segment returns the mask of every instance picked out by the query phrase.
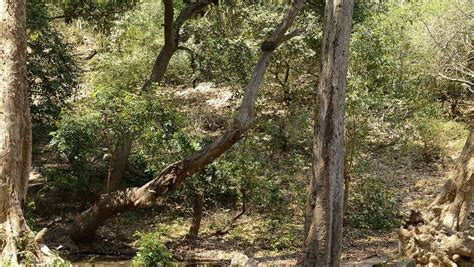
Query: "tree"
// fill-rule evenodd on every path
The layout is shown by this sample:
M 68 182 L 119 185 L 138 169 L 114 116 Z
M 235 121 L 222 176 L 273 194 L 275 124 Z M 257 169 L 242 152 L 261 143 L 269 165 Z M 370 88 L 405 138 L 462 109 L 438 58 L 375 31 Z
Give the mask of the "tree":
M 26 55 L 27 51 L 26 38 L 26 0 L 1 0 L 0 5 L 0 63 L 1 67 L 0 76 L 0 247 L 1 251 L 0 258 L 0 264 L 15 265 L 27 262 L 47 262 L 49 258 L 45 250 L 40 250 L 34 235 L 27 225 L 23 213 L 23 205 L 25 201 L 31 161 L 32 140 L 31 133 L 31 123 L 28 100 L 26 73 Z
M 191 4 L 185 4 L 181 10 L 177 18 L 173 21 L 174 15 L 174 9 L 173 0 L 163 0 L 164 8 L 164 44 L 154 63 L 150 76 L 144 83 L 139 93 L 149 91 L 154 83 L 161 83 L 172 57 L 178 49 L 185 49 L 179 46 L 180 42 L 180 31 L 183 24 L 209 5 L 214 2 L 210 0 L 201 0 Z M 116 190 L 119 186 L 124 174 L 132 148 L 133 139 L 125 136 L 124 140 L 118 140 L 114 145 L 109 164 L 107 177 L 104 191 L 108 193 Z
M 326 0 L 321 55 L 321 67 L 319 75 L 319 84 L 317 92 L 317 114 L 315 120 L 312 172 L 308 193 L 306 208 L 304 234 L 304 246 L 298 263 L 304 266 L 340 266 L 343 218 L 344 174 L 344 110 L 349 43 L 352 25 L 353 1 L 335 0 Z
M 141 187 L 131 188 L 106 194 L 92 207 L 80 214 L 69 230 L 70 236 L 75 240 L 85 241 L 93 237 L 97 228 L 103 224 L 108 218 L 118 213 L 135 208 L 144 208 L 154 205 L 156 199 L 173 190 L 183 183 L 185 179 L 200 171 L 219 157 L 241 139 L 243 135 L 250 127 L 255 117 L 255 110 L 256 100 L 261 82 L 275 50 L 284 42 L 299 34 L 301 30 L 297 30 L 287 33 L 299 12 L 303 7 L 303 0 L 295 0 L 287 14 L 271 35 L 261 44 L 261 54 L 246 88 L 240 109 L 225 132 L 212 143 L 200 150 L 168 166 L 155 178 Z
M 403 254 L 411 258 L 415 258 L 419 264 L 431 264 L 435 266 L 472 266 L 474 263 L 474 239 L 469 231 L 469 214 L 474 198 L 474 130 L 471 125 L 471 130 L 451 177 L 445 184 L 435 200 L 428 209 L 424 217 L 419 212 L 417 218 L 412 218 L 399 230 L 400 247 Z

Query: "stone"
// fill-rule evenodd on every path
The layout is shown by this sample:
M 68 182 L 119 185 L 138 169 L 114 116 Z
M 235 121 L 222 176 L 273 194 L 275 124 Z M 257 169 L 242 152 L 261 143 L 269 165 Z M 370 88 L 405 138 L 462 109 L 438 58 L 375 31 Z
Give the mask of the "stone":
M 252 258 L 250 258 L 243 254 L 238 254 L 232 258 L 230 265 L 232 267 L 257 267 L 258 265 L 258 261 Z

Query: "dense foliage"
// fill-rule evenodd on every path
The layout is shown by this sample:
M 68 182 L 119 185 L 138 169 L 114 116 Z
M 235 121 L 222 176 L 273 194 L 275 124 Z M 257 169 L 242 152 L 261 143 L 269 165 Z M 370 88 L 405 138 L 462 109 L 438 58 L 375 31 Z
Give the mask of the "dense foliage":
M 51 24 L 48 18 L 48 9 L 45 1 L 41 0 L 28 1 L 27 13 L 28 23 L 28 89 L 30 96 L 30 103 L 33 120 L 36 126 L 50 123 L 56 119 L 61 109 L 65 104 L 67 100 L 73 96 L 78 87 L 79 66 L 74 55 L 74 48 L 66 42 L 64 36 L 55 26 Z

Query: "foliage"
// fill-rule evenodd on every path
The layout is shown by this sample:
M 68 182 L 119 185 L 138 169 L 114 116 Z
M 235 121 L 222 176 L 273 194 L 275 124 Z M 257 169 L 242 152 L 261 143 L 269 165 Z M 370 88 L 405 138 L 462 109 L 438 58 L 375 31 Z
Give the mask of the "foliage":
M 95 113 L 81 114 L 81 112 L 74 112 L 65 110 L 61 115 L 61 119 L 57 123 L 58 130 L 51 133 L 53 137 L 51 144 L 56 147 L 61 156 L 71 162 L 84 162 L 97 152 L 95 150 L 98 146 L 98 142 L 96 132 L 98 132 L 100 125 L 98 124 L 99 120 L 99 114 Z
M 417 123 L 419 136 L 418 137 L 422 144 L 422 152 L 425 160 L 429 161 L 433 159 L 439 158 L 445 155 L 449 155 L 449 147 L 453 148 L 453 141 L 463 139 L 467 131 L 463 125 L 456 122 L 432 118 L 430 119 L 425 119 Z M 462 148 L 462 143 L 457 145 L 456 149 Z
M 136 242 L 138 249 L 137 255 L 133 259 L 133 266 L 144 266 L 165 267 L 172 266 L 172 256 L 164 244 L 158 239 L 157 233 L 152 232 L 150 233 L 137 233 L 138 240 Z
M 138 0 L 92 0 L 90 1 L 60 0 L 51 1 L 54 5 L 52 18 L 59 19 L 63 19 L 67 25 L 76 19 L 81 19 L 89 23 L 95 30 L 102 31 L 106 31 L 112 27 L 113 23 L 121 17 L 121 14 L 134 8 L 139 2 Z
M 462 17 L 457 8 L 444 1 L 436 1 L 428 3 L 386 3 L 383 9 L 365 18 L 364 22 L 355 25 L 351 40 L 350 63 L 346 109 L 347 150 L 349 155 L 357 155 L 376 145 L 402 147 L 407 148 L 406 144 L 426 138 L 433 132 L 426 122 L 434 120 L 444 120 L 448 116 L 460 116 L 460 103 L 466 100 L 467 90 L 454 80 L 440 80 L 438 73 L 445 73 L 438 67 L 456 64 L 465 64 L 465 60 L 458 57 L 451 57 L 450 64 L 446 63 L 446 52 L 440 45 L 449 50 L 454 49 L 465 50 L 465 35 L 461 36 L 465 29 L 458 22 Z M 444 31 L 440 25 L 448 25 L 460 29 L 456 33 Z M 426 143 L 425 150 L 431 150 L 430 145 Z M 448 143 L 438 143 L 441 147 Z M 451 40 L 454 47 L 448 45 Z
M 261 43 L 284 13 L 290 1 L 242 1 L 224 0 L 184 24 L 181 30 L 181 49 L 173 56 L 163 81 L 146 92 L 140 91 L 163 44 L 163 10 L 161 1 L 119 1 L 112 7 L 113 1 L 94 1 L 88 6 L 76 1 L 63 1 L 47 8 L 40 0 L 30 1 L 30 32 L 30 84 L 33 102 L 32 111 L 41 119 L 47 118 L 53 120 L 59 115 L 51 144 L 58 157 L 53 160 L 68 167 L 67 171 L 45 170 L 50 187 L 76 191 L 81 197 L 93 192 L 107 172 L 107 156 L 125 141 L 134 140 L 128 165 L 132 171 L 125 176 L 126 186 L 142 186 L 169 164 L 203 148 L 221 133 L 239 100 L 259 53 Z M 460 119 L 454 112 L 461 112 L 460 105 L 470 97 L 465 83 L 443 79 L 437 74 L 465 80 L 467 75 L 453 71 L 452 66 L 464 67 L 471 38 L 465 34 L 468 26 L 448 1 L 438 0 L 430 3 L 385 1 L 381 4 L 358 0 L 351 42 L 345 125 L 346 135 L 346 174 L 352 178 L 347 219 L 349 225 L 356 228 L 387 229 L 396 225 L 397 208 L 392 190 L 383 183 L 384 177 L 374 177 L 373 170 L 364 167 L 370 153 L 382 149 L 395 150 L 404 145 L 415 159 L 420 151 L 429 159 L 443 156 L 454 137 L 464 133 L 462 122 L 451 122 L 448 118 Z M 172 212 L 178 216 L 189 215 L 195 192 L 202 189 L 205 196 L 205 209 L 220 216 L 210 223 L 211 230 L 218 230 L 245 201 L 250 215 L 263 215 L 261 237 L 268 249 L 284 249 L 298 243 L 298 230 L 294 223 L 302 217 L 312 153 L 312 136 L 314 129 L 315 85 L 317 81 L 320 61 L 322 0 L 310 1 L 293 28 L 305 28 L 305 33 L 292 39 L 275 52 L 259 94 L 256 119 L 253 128 L 228 152 L 166 196 L 165 204 L 176 205 L 184 209 Z M 71 99 L 78 82 L 78 68 L 73 55 L 74 49 L 63 41 L 62 30 L 72 27 L 47 20 L 43 14 L 63 16 L 66 21 L 87 22 L 73 34 L 81 35 L 89 34 L 99 53 L 83 64 L 84 72 L 81 81 L 81 95 Z M 218 89 L 229 89 L 232 94 L 228 110 L 211 110 L 199 107 L 205 104 L 199 99 L 190 104 L 173 94 L 201 81 L 214 83 Z M 165 248 L 155 234 L 140 234 L 141 260 L 151 262 L 154 257 L 166 257 Z M 233 237 L 242 241 L 244 233 L 236 231 Z M 209 128 L 204 124 L 211 120 L 218 126 Z M 176 12 L 182 5 L 181 1 L 175 1 Z M 227 215 L 219 214 L 224 209 Z
M 30 105 L 34 126 L 51 123 L 58 116 L 61 109 L 69 98 L 76 92 L 78 85 L 79 66 L 74 55 L 74 48 L 69 44 L 65 42 L 62 34 L 50 22 L 47 18 L 49 14 L 45 0 L 33 0 L 27 2 L 28 36 L 28 59 L 27 63 L 28 79 L 28 90 L 30 97 Z
M 398 225 L 400 223 L 397 219 L 398 207 L 393 194 L 391 191 L 387 190 L 383 182 L 379 179 L 371 177 L 362 177 L 356 181 L 349 198 L 349 203 L 346 218 L 348 225 L 355 228 L 380 229 L 389 229 Z

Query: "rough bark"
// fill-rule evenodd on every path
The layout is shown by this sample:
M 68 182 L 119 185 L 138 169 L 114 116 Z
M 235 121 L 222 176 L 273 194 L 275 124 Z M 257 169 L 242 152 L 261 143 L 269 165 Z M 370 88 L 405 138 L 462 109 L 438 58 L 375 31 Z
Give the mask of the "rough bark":
M 468 215 L 474 198 L 474 129 L 471 129 L 463 150 L 452 173 L 450 178 L 445 184 L 435 200 L 424 215 L 420 214 L 423 218 L 413 223 L 409 222 L 399 230 L 400 247 L 401 253 L 409 257 L 416 259 L 419 264 L 429 264 L 433 266 L 474 266 L 474 237 L 470 231 Z
M 343 210 L 344 180 L 344 105 L 345 97 L 349 42 L 352 24 L 353 0 L 326 0 L 322 45 L 321 66 L 319 76 L 319 84 L 317 92 L 317 113 L 315 122 L 312 173 L 308 193 L 308 199 L 306 209 L 304 233 L 304 244 L 298 264 L 304 266 L 339 266 L 341 253 Z
M 191 224 L 188 235 L 191 238 L 197 238 L 199 233 L 202 218 L 204 202 L 204 195 L 202 191 L 199 191 L 195 193 L 195 197 L 193 211 L 193 216 Z
M 204 8 L 212 3 L 212 1 L 205 0 L 201 0 L 196 3 L 190 5 L 186 4 L 182 9 L 177 19 L 173 22 L 174 14 L 173 0 L 164 0 L 164 44 L 154 63 L 152 70 L 149 77 L 142 86 L 140 93 L 148 91 L 151 89 L 153 83 L 157 83 L 161 82 L 168 67 L 170 61 L 175 52 L 179 49 L 180 37 L 180 30 L 183 24 Z M 109 163 L 109 171 L 105 183 L 103 192 L 109 193 L 116 190 L 120 184 L 122 178 L 130 155 L 133 142 L 133 139 L 128 138 L 118 145 L 112 153 L 112 158 Z
M 271 43 L 274 49 L 262 51 L 259 59 L 253 71 L 251 78 L 247 85 L 240 109 L 233 121 L 225 132 L 212 143 L 206 147 L 168 166 L 155 178 L 141 187 L 137 188 L 131 188 L 121 191 L 117 191 L 110 194 L 103 195 L 99 201 L 92 207 L 81 214 L 75 221 L 74 225 L 69 232 L 72 238 L 77 241 L 88 239 L 94 235 L 97 228 L 103 224 L 106 219 L 119 212 L 122 212 L 134 208 L 139 208 L 148 207 L 154 204 L 159 197 L 180 185 L 186 178 L 191 176 L 204 168 L 220 156 L 237 142 L 250 127 L 255 117 L 255 108 L 256 100 L 260 85 L 275 49 L 287 40 L 297 35 L 300 32 L 297 30 L 287 34 L 286 33 L 296 17 L 297 13 L 303 8 L 303 0 L 295 0 L 284 19 L 277 27 L 273 34 L 263 43 Z
M 30 115 L 26 87 L 26 19 L 25 0 L 0 0 L 0 7 L 0 252 L 0 265 L 6 264 L 15 266 L 28 261 L 33 262 L 48 262 L 49 256 L 46 246 L 43 253 L 35 237 L 26 224 L 22 208 L 25 200 L 31 161 L 31 154 L 32 144 Z

